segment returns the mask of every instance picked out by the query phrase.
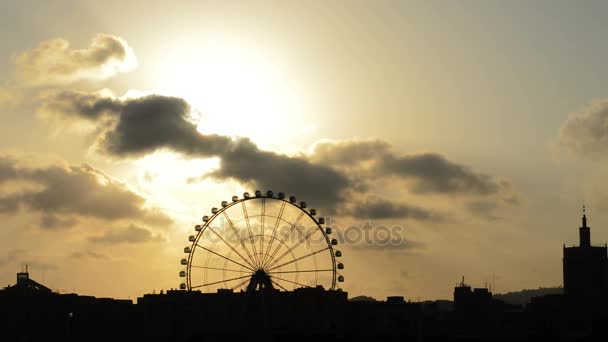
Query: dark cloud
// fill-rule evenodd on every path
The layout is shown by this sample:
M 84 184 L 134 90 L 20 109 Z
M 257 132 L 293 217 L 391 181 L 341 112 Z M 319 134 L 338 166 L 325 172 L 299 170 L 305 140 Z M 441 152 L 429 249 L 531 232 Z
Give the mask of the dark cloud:
M 88 47 L 84 49 L 72 49 L 65 39 L 57 38 L 41 42 L 37 47 L 14 56 L 13 62 L 16 68 L 16 75 L 18 80 L 24 83 L 34 85 L 60 83 L 83 79 L 102 79 L 133 69 L 136 65 L 135 57 L 131 49 L 124 40 L 118 37 L 106 34 L 98 34 L 92 40 Z
M 363 196 L 371 193 L 364 202 L 357 202 L 355 195 L 343 209 L 342 213 L 361 218 L 411 218 L 421 220 L 441 220 L 442 216 L 427 210 L 376 198 L 370 200 L 375 181 L 387 178 L 395 178 L 405 180 L 404 186 L 411 192 L 418 195 L 434 194 L 447 195 L 453 198 L 461 196 L 471 201 L 465 204 L 465 210 L 488 219 L 494 220 L 500 218 L 494 213 L 502 206 L 514 206 L 519 204 L 519 198 L 508 181 L 475 171 L 465 165 L 451 161 L 438 153 L 397 154 L 392 151 L 389 144 L 380 140 L 357 140 L 333 142 L 323 142 L 316 144 L 311 155 L 311 160 L 331 165 L 349 176 L 357 192 Z M 398 182 L 393 182 L 393 186 L 400 186 Z M 495 208 L 487 207 L 493 203 Z
M 343 198 L 343 194 L 351 184 L 349 178 L 342 173 L 328 166 L 313 163 L 303 157 L 291 157 L 271 152 L 260 150 L 254 143 L 247 139 L 243 139 L 236 143 L 232 149 L 221 155 L 220 168 L 208 176 L 218 179 L 233 179 L 243 183 L 251 184 L 254 188 L 270 189 L 296 195 L 299 199 L 308 201 L 311 206 L 321 206 L 327 210 L 332 210 L 338 206 Z
M 118 157 L 139 156 L 152 153 L 158 150 L 170 150 L 192 156 L 206 157 L 220 155 L 230 149 L 233 143 L 231 138 L 218 135 L 203 135 L 198 132 L 195 123 L 191 117 L 191 110 L 189 104 L 181 98 L 156 95 L 152 95 L 139 98 L 122 100 L 108 97 L 99 94 L 64 91 L 49 94 L 42 98 L 41 112 L 70 117 L 75 117 L 100 122 L 106 125 L 106 129 L 102 130 L 97 140 L 98 148 L 104 153 Z
M 156 95 L 126 100 L 107 99 L 99 95 L 85 94 L 74 92 L 62 92 L 46 98 L 42 107 L 43 111 L 98 121 L 108 120 L 115 121 L 98 137 L 98 144 L 102 152 L 116 157 L 138 156 L 165 149 L 197 157 L 220 156 L 220 169 L 208 176 L 218 179 L 233 179 L 253 187 L 291 193 L 309 201 L 313 204 L 333 208 L 338 204 L 344 191 L 350 184 L 348 177 L 328 166 L 313 163 L 304 157 L 292 157 L 267 151 L 260 150 L 251 140 L 244 138 L 234 140 L 226 136 L 200 134 L 190 117 L 190 107 L 183 99 Z M 196 182 L 194 178 L 188 182 Z
M 0 194 L 0 214 L 3 213 L 12 213 L 16 212 L 19 208 L 19 205 L 21 201 L 21 196 L 17 194 L 13 194 L 3 195 Z
M 145 199 L 141 196 L 131 191 L 123 184 L 86 164 L 80 166 L 54 165 L 39 167 L 19 166 L 17 160 L 2 156 L 0 160 L 0 183 L 11 181 L 21 181 L 33 185 L 17 192 L 7 193 L 0 193 L 0 212 L 9 213 L 17 211 L 20 206 L 42 214 L 42 225 L 46 228 L 57 228 L 60 224 L 71 225 L 76 223 L 74 217 L 89 217 L 107 220 L 135 220 L 155 224 L 170 224 L 171 220 L 157 210 L 144 209 Z
M 494 177 L 476 172 L 465 166 L 451 161 L 436 153 L 401 155 L 393 153 L 389 144 L 381 140 L 356 140 L 333 142 L 327 141 L 316 144 L 311 154 L 290 156 L 259 149 L 257 145 L 247 138 L 233 139 L 225 136 L 200 134 L 192 117 L 190 105 L 181 98 L 153 95 L 132 99 L 109 98 L 98 94 L 71 92 L 60 92 L 44 97 L 41 108 L 44 112 L 93 121 L 100 128 L 97 134 L 97 148 L 105 154 L 121 158 L 145 155 L 160 150 L 170 150 L 192 157 L 219 157 L 220 165 L 219 169 L 209 174 L 187 179 L 190 184 L 209 177 L 221 180 L 233 180 L 261 190 L 269 189 L 295 195 L 315 206 L 321 206 L 330 213 L 338 212 L 343 205 L 343 201 L 353 195 L 370 195 L 374 182 L 385 177 L 397 177 L 406 181 L 412 192 L 419 194 L 464 194 L 482 196 L 499 195 L 505 188 L 502 181 Z M 375 217 L 409 217 L 425 220 L 425 213 L 422 209 L 393 204 L 384 206 L 370 202 L 366 214 Z
M 364 219 L 385 219 L 392 218 L 420 220 L 439 220 L 440 216 L 424 209 L 400 203 L 392 202 L 388 200 L 372 197 L 368 197 L 364 201 L 355 203 L 354 205 L 347 206 L 345 210 L 341 213 L 357 218 Z
M 608 156 L 608 100 L 601 100 L 593 103 L 586 108 L 581 112 L 571 114 L 563 123 L 559 131 L 559 140 L 560 144 L 573 154 L 590 159 L 606 159 Z
M 463 165 L 452 162 L 439 154 L 431 153 L 420 154 L 401 156 L 386 156 L 380 166 L 380 172 L 397 176 L 415 181 L 412 190 L 417 193 L 467 193 L 483 195 L 489 195 L 498 193 L 500 189 L 498 181 L 494 178 L 488 175 L 474 172 L 469 168 Z
M 231 138 L 217 135 L 202 135 L 197 131 L 195 123 L 189 120 L 190 108 L 187 102 L 180 98 L 153 95 L 124 102 L 120 112 L 116 113 L 118 117 L 116 125 L 105 133 L 101 141 L 101 146 L 107 153 L 115 155 L 138 155 L 151 153 L 160 149 L 168 149 L 190 155 L 206 157 L 220 154 L 226 151 L 232 143 Z
M 79 222 L 76 219 L 67 217 L 68 218 L 62 218 L 52 214 L 43 214 L 40 225 L 41 228 L 46 229 L 52 230 L 60 228 L 69 228 L 77 224 Z
M 382 176 L 394 176 L 411 181 L 412 191 L 419 194 L 434 193 L 492 195 L 498 193 L 508 183 L 491 176 L 473 171 L 469 167 L 449 160 L 437 153 L 426 153 L 403 155 L 399 155 L 392 152 L 389 144 L 381 140 L 352 140 L 337 142 L 324 142 L 316 145 L 312 154 L 312 160 L 340 166 L 351 166 L 360 167 L 363 161 L 368 163 L 364 166 L 371 172 L 366 177 L 371 178 Z
M 89 241 L 93 243 L 104 244 L 113 244 L 126 243 L 133 244 L 147 242 L 155 239 L 159 239 L 159 237 L 153 235 L 149 230 L 134 225 L 130 225 L 130 226 L 124 229 L 120 230 L 115 230 L 109 231 L 101 235 L 89 237 Z
M 467 205 L 468 210 L 475 215 L 493 221 L 500 220 L 503 218 L 495 214 L 496 210 L 499 208 L 499 204 L 496 200 L 490 199 L 492 200 L 476 200 L 468 202 Z
M 348 165 L 357 164 L 363 161 L 374 160 L 381 158 L 390 153 L 390 146 L 387 142 L 377 139 L 371 140 L 358 140 L 336 141 L 323 141 L 315 144 L 311 156 L 312 160 L 319 163 L 325 163 L 329 165 Z
M 1 183 L 7 180 L 15 179 L 17 176 L 17 170 L 15 166 L 15 162 L 13 159 L 6 156 L 0 156 L 0 183 Z
M 79 118 L 91 120 L 99 120 L 107 116 L 114 116 L 121 111 L 123 105 L 120 100 L 97 93 L 89 93 L 74 91 L 50 91 L 52 92 L 43 93 L 41 97 L 41 106 L 39 110 L 44 113 L 48 113 L 66 117 Z

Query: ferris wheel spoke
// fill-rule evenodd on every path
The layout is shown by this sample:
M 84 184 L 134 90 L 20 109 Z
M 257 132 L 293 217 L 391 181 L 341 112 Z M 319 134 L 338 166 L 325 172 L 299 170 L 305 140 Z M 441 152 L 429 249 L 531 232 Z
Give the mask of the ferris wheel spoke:
M 265 232 L 264 225 L 265 209 L 266 199 L 263 198 L 261 202 L 261 216 L 260 235 L 259 233 L 260 239 L 260 254 L 259 258 L 260 262 L 259 266 L 263 263 L 264 253 L 264 236 L 265 238 L 264 230 Z
M 255 269 L 256 267 L 246 258 L 240 253 L 230 244 L 217 232 L 210 226 L 206 227 L 226 245 L 234 252 L 244 261 L 248 264 L 250 269 Z
M 253 254 L 256 265 L 257 266 L 259 267 L 260 263 L 259 259 L 258 259 L 256 247 L 254 241 L 253 236 L 250 225 L 249 218 L 245 205 L 245 202 L 241 202 L 243 212 L 246 223 L 247 228 L 250 242 L 253 250 Z
M 222 280 L 204 284 L 190 287 L 193 289 L 202 287 L 207 286 L 216 285 L 222 283 L 228 282 L 251 277 L 251 275 L 247 275 L 243 276 L 227 279 Z
M 283 258 L 289 253 L 292 251 L 304 242 L 308 240 L 315 232 L 319 231 L 320 230 L 316 228 L 318 227 L 314 227 L 312 232 L 308 233 L 306 236 L 291 247 L 285 252 L 280 256 L 270 263 L 267 267 L 271 267 L 281 260 Z
M 297 285 L 299 285 L 305 287 L 311 287 L 311 286 L 289 280 L 275 276 L 274 276 L 270 279 L 274 278 L 278 279 L 282 281 L 283 281 Z
M 275 269 L 288 265 L 301 260 L 315 255 L 324 251 L 329 250 L 330 247 L 329 246 L 322 249 L 308 254 L 297 258 L 279 265 L 273 267 L 268 269 L 267 272 L 269 272 Z
M 321 285 L 334 289 L 336 285 L 336 264 L 329 239 L 325 229 L 307 211 L 292 200 L 288 201 L 280 192 L 278 196 L 261 196 L 257 190 L 255 198 L 244 192 L 243 199 L 233 196 L 232 204 L 224 201 L 221 209 L 212 209 L 213 216 L 203 216 L 204 226 L 196 229 L 198 233 L 191 246 L 183 249 L 188 253 L 188 261 L 182 259 L 181 263 L 186 265 L 186 282 L 179 288 L 207 292 L 212 292 L 219 288 L 241 292 L 251 284 L 256 284 L 254 291 L 262 291 L 266 288 L 276 291 L 290 291 L 303 287 L 308 288 Z M 321 234 L 325 242 L 317 239 Z
M 300 221 L 304 215 L 305 211 L 301 211 L 298 217 L 294 223 L 291 226 L 290 230 L 284 236 L 281 240 L 281 245 L 278 246 L 271 255 L 271 259 L 273 258 L 281 247 L 281 246 L 291 234 Z M 268 265 L 264 265 L 265 268 Z
M 289 292 L 289 290 L 288 290 L 277 282 L 278 281 L 275 281 L 271 278 L 270 280 L 272 284 L 280 288 L 284 291 Z
M 292 273 L 296 273 L 315 272 L 333 272 L 333 269 L 326 269 L 320 270 L 314 269 L 316 270 L 306 270 L 298 271 L 300 270 L 288 271 L 283 271 L 269 272 L 266 273 L 270 274 L 277 274 Z
M 271 239 L 267 248 L 265 255 L 268 256 L 270 255 L 270 251 L 272 247 L 276 235 L 276 231 L 282 219 L 283 212 L 287 202 L 283 202 L 280 209 L 278 216 L 276 218 L 275 224 L 273 228 L 273 233 L 272 231 Z M 268 262 L 268 258 L 265 258 L 261 266 L 264 267 L 264 265 Z M 264 216 L 262 216 L 262 226 L 264 221 Z
M 244 285 L 251 280 L 249 279 L 245 279 L 244 281 L 235 286 L 230 289 L 233 290 L 234 290 Z
M 218 253 L 213 251 L 198 244 L 195 245 L 211 253 L 229 261 L 240 266 L 250 270 L 253 271 L 254 271 L 254 269 L 250 267 L 240 263 L 236 261 Z
M 223 268 L 212 267 L 206 266 L 195 265 L 191 265 L 191 267 L 196 268 L 214 270 L 226 271 L 235 272 L 245 272 L 242 270 L 238 270 Z
M 222 212 L 227 221 L 229 225 L 232 229 L 239 241 L 242 247 L 245 251 L 249 257 L 249 260 L 253 261 L 255 260 L 247 248 L 243 240 L 235 227 L 232 222 L 232 221 L 225 211 Z M 255 266 L 250 262 L 247 262 L 254 268 L 258 268 Z

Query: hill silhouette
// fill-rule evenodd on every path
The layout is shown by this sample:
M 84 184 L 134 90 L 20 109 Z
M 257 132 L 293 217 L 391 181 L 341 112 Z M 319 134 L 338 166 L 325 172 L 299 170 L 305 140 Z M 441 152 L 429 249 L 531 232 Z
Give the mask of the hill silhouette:
M 509 304 L 526 305 L 531 302 L 531 298 L 542 296 L 554 294 L 563 294 L 563 287 L 559 286 L 554 287 L 541 287 L 537 289 L 524 289 L 519 291 L 509 292 L 501 294 L 494 294 L 493 298 L 501 300 Z

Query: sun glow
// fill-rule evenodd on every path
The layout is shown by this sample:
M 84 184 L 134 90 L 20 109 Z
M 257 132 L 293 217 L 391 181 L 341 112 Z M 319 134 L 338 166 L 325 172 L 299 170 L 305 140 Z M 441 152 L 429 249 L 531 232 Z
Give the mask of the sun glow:
M 162 93 L 183 97 L 200 113 L 201 120 L 198 128 L 201 133 L 211 133 L 235 136 L 245 136 L 266 147 L 286 147 L 299 134 L 311 134 L 312 124 L 306 120 L 303 93 L 285 65 L 261 53 L 261 49 L 243 44 L 231 44 L 227 42 L 210 41 L 196 47 L 176 48 L 166 57 L 166 66 L 162 71 Z

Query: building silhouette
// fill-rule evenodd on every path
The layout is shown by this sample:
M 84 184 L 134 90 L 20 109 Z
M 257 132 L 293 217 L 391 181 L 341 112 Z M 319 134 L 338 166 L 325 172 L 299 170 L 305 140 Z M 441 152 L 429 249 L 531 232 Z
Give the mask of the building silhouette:
M 461 281 L 454 289 L 454 309 L 458 312 L 484 312 L 490 309 L 492 305 L 492 294 L 488 288 L 476 288 L 472 289 L 470 285 L 466 284 L 463 277 Z
M 564 293 L 567 296 L 590 300 L 606 297 L 608 290 L 608 261 L 607 246 L 593 246 L 591 243 L 590 228 L 587 224 L 587 219 L 584 206 L 583 208 L 582 225 L 579 229 L 579 246 L 566 247 L 564 243 L 563 250 L 563 271 Z
M 340 290 L 327 290 L 322 287 L 305 287 L 286 292 L 263 286 L 256 290 L 236 292 L 230 289 L 219 289 L 214 293 L 194 291 L 171 290 L 153 294 L 145 294 L 136 301 L 57 293 L 30 278 L 27 267 L 16 275 L 16 284 L 0 290 L 0 341 L 84 341 L 88 342 L 123 341 L 253 341 L 351 341 L 356 340 L 387 341 L 605 341 L 608 335 L 607 246 L 592 246 L 586 215 L 583 214 L 579 246 L 563 248 L 564 293 L 533 297 L 526 306 L 510 304 L 496 298 L 488 287 L 473 288 L 462 280 L 455 286 L 453 301 L 412 302 L 400 296 L 391 296 L 383 301 L 370 300 L 360 301 L 348 300 L 348 293 Z

